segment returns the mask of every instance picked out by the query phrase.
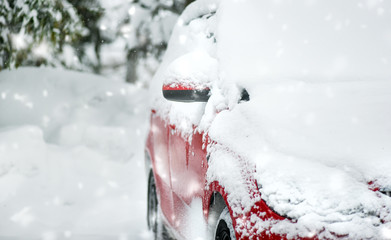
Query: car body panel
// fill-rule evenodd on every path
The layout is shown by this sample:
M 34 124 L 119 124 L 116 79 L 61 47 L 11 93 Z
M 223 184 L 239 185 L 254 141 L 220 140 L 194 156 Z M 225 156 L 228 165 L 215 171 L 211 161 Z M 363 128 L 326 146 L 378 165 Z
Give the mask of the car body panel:
M 171 188 L 171 175 L 169 162 L 168 143 L 168 129 L 165 122 L 160 118 L 156 117 L 153 113 L 151 116 L 151 128 L 148 136 L 147 145 L 147 150 L 150 154 L 151 159 L 153 167 L 153 170 L 157 188 L 159 199 L 164 199 L 164 201 L 159 201 L 162 212 L 166 218 L 170 221 L 173 210 L 173 198 Z
M 174 126 L 167 123 L 157 115 L 155 111 L 152 111 L 151 118 L 151 129 L 147 139 L 146 150 L 150 155 L 151 159 L 151 166 L 155 175 L 157 191 L 159 196 L 161 209 L 167 224 L 174 232 L 176 236 L 184 239 L 187 219 L 186 213 L 194 199 L 202 199 L 203 213 L 205 220 L 208 221 L 214 194 L 220 194 L 223 198 L 230 212 L 236 232 L 236 238 L 239 240 L 254 239 L 249 237 L 248 233 L 256 235 L 256 239 L 284 239 L 284 236 L 276 235 L 270 235 L 265 231 L 256 233 L 257 229 L 251 221 L 251 215 L 261 216 L 265 219 L 283 220 L 284 218 L 273 212 L 260 197 L 255 180 L 250 178 L 247 182 L 248 195 L 256 201 L 252 209 L 244 214 L 233 216 L 233 211 L 228 200 L 228 194 L 217 180 L 209 184 L 206 180 L 206 172 L 208 168 L 207 151 L 208 144 L 215 144 L 205 135 L 196 131 L 190 138 L 184 138 L 178 130 Z
M 364 77 L 353 68 L 354 78 L 358 75 L 360 84 L 354 89 L 351 84 L 356 80 L 342 74 L 329 75 L 329 65 L 325 65 L 323 55 L 316 55 L 317 62 L 311 56 L 319 51 L 331 56 L 328 51 L 333 44 L 326 45 L 322 44 L 307 56 L 308 61 L 304 68 L 296 68 L 294 63 L 302 64 L 301 58 L 292 58 L 269 77 L 267 68 L 259 68 L 258 62 L 268 54 L 273 61 L 264 61 L 265 65 L 279 63 L 280 56 L 296 56 L 287 50 L 283 55 L 283 44 L 260 44 L 289 36 L 284 42 L 299 52 L 316 46 L 310 41 L 303 45 L 301 32 L 292 29 L 306 30 L 318 44 L 323 42 L 325 37 L 338 38 L 338 34 L 322 34 L 312 30 L 315 25 L 310 20 L 290 26 L 282 31 L 267 26 L 282 23 L 271 19 L 285 19 L 281 13 L 287 13 L 293 22 L 314 16 L 308 14 L 299 19 L 294 9 L 301 11 L 320 3 L 347 14 L 337 1 L 310 4 L 306 1 L 286 4 L 279 15 L 261 13 L 269 8 L 253 7 L 249 1 L 224 3 L 226 8 L 220 7 L 217 0 L 198 0 L 188 8 L 180 18 L 169 43 L 165 57 L 151 84 L 152 104 L 151 130 L 147 142 L 147 151 L 151 157 L 151 166 L 156 176 L 162 211 L 170 227 L 182 238 L 186 235 L 184 229 L 186 218 L 185 212 L 189 209 L 194 199 L 201 198 L 204 217 L 207 222 L 212 215 L 214 196 L 220 195 L 224 205 L 229 209 L 237 239 L 306 239 L 327 238 L 364 238 L 362 236 L 382 236 L 381 227 L 390 229 L 389 204 L 389 199 L 384 199 L 383 192 L 391 197 L 391 185 L 384 181 L 377 186 L 378 175 L 373 172 L 372 177 L 361 177 L 369 173 L 365 164 L 362 170 L 353 163 L 363 158 L 362 154 L 353 155 L 350 163 L 344 161 L 346 154 L 352 152 L 349 147 L 356 139 L 366 139 L 369 143 L 362 146 L 372 163 L 373 151 L 383 145 L 387 148 L 389 134 L 378 126 L 386 124 L 389 91 L 380 91 L 380 79 L 373 90 L 365 84 Z M 174 101 L 195 102 L 196 98 L 189 95 L 200 83 L 207 83 L 210 93 L 206 104 L 172 102 Z M 231 165 L 226 166 L 229 177 L 218 175 L 225 163 L 219 160 L 226 150 Z M 265 224 L 282 223 L 278 232 L 285 235 L 271 235 Z M 338 31 L 351 38 L 348 29 L 367 34 L 361 28 L 346 27 L 346 31 Z M 351 219 L 355 219 L 362 224 L 370 227 L 369 231 L 362 231 Z M 341 43 L 359 47 L 351 53 L 360 54 L 361 44 L 352 44 L 344 39 Z M 365 128 L 366 119 L 374 131 L 362 134 L 359 130 Z M 327 73 L 315 72 L 308 76 L 307 65 L 315 70 L 325 68 Z M 384 116 L 378 124 L 370 124 L 373 116 Z M 369 102 L 378 103 L 381 97 L 385 103 L 376 105 L 372 114 Z M 277 214 L 270 207 L 274 207 L 277 212 L 299 220 L 291 220 Z M 269 6 L 278 3 L 253 1 L 253 3 Z M 365 193 L 366 183 L 377 193 Z M 361 68 L 368 71 L 368 77 L 376 72 L 371 68 Z M 285 74 L 286 67 L 299 74 Z M 340 66 L 341 57 L 336 55 L 336 66 Z M 266 24 L 256 21 L 257 17 L 265 18 Z M 339 229 L 345 235 L 334 234 L 334 229 Z M 361 58 L 376 65 L 372 58 Z M 342 206 L 337 212 L 329 207 Z M 262 27 L 267 34 L 257 34 Z M 320 7 L 313 9 L 322 12 L 326 8 Z M 206 68 L 204 62 L 215 63 Z M 375 19 L 388 26 L 380 17 Z M 249 34 L 238 34 L 240 29 Z M 381 135 L 379 143 L 373 140 Z M 322 16 L 313 20 L 324 21 Z M 240 17 L 231 17 L 238 13 L 242 13 Z M 227 23 L 221 27 L 224 17 Z M 335 31 L 327 26 L 327 32 Z M 369 47 L 366 50 L 381 49 Z M 243 89 L 248 90 L 246 98 Z M 367 97 L 373 92 L 373 99 Z M 297 38 L 301 41 L 288 41 Z M 345 229 L 348 223 L 352 228 Z M 333 190 L 334 185 L 341 188 Z M 391 85 L 385 84 L 385 89 Z

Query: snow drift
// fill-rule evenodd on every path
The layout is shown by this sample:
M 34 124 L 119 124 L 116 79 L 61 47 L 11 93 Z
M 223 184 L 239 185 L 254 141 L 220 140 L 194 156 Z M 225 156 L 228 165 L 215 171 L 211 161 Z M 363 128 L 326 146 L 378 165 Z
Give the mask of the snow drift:
M 145 104 L 145 91 L 132 85 L 117 83 L 95 75 L 50 68 L 21 68 L 14 71 L 0 71 L 0 206 L 0 239 L 132 239 L 151 238 L 144 223 L 145 201 L 143 150 L 147 115 Z

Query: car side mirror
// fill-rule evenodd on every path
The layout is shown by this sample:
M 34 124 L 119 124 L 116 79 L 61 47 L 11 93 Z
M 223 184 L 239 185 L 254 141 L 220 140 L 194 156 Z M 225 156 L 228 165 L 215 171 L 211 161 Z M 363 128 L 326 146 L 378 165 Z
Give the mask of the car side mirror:
M 164 72 L 163 87 L 162 86 L 163 96 L 168 100 L 182 102 L 207 102 L 211 93 L 210 88 L 215 80 L 219 78 L 218 65 L 218 60 L 210 56 L 208 52 L 201 50 L 194 50 L 183 55 L 173 60 Z
M 171 101 L 184 102 L 207 102 L 210 96 L 210 89 L 207 87 L 195 87 L 183 86 L 176 84 L 165 84 L 162 89 L 164 98 Z

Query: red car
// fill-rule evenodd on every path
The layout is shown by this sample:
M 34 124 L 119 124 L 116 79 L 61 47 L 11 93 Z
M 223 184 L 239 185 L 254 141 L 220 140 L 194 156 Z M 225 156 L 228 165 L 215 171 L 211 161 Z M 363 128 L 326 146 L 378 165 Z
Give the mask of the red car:
M 146 145 L 146 169 L 148 176 L 148 225 L 157 239 L 194 239 L 187 229 L 197 227 L 188 222 L 193 202 L 202 202 L 200 211 L 207 227 L 201 238 L 218 239 L 391 239 L 391 161 L 391 50 L 391 4 L 385 1 L 349 2 L 331 1 L 276 1 L 236 0 L 216 1 L 199 0 L 189 6 L 179 19 L 170 41 L 165 57 L 151 84 L 151 107 L 150 129 Z

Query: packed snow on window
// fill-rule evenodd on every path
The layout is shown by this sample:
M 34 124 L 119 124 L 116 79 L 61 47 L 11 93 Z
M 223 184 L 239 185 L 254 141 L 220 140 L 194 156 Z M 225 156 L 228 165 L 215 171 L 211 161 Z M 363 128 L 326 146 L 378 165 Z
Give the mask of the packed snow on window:
M 152 239 L 152 234 L 148 232 L 145 221 L 146 186 L 143 149 L 147 124 L 147 117 L 145 91 L 132 85 L 118 83 L 95 75 L 48 68 L 21 68 L 13 71 L 3 70 L 0 75 L 0 190 L 1 239 L 122 239 Z

